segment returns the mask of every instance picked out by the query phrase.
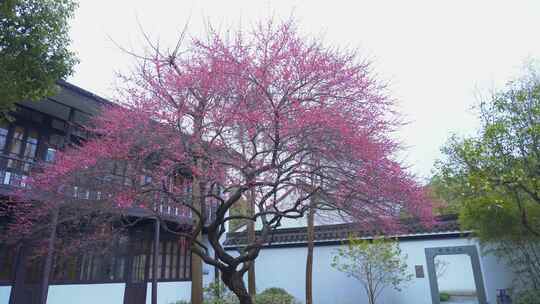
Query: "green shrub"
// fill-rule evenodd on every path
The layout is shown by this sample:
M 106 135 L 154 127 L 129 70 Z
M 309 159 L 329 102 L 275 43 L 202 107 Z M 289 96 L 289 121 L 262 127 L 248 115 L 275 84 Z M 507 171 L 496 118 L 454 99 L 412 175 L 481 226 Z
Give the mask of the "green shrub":
M 211 283 L 206 287 L 204 289 L 204 304 L 235 304 L 239 303 L 237 297 L 222 284 L 217 284 Z M 296 304 L 300 303 L 291 295 L 281 288 L 268 288 L 256 296 L 255 300 L 255 304 Z M 179 301 L 168 303 L 171 304 L 190 304 L 190 301 L 180 300 Z
M 235 304 L 239 303 L 237 298 L 221 281 L 217 285 L 215 282 L 211 282 L 208 286 L 204 288 L 204 304 Z
M 525 291 L 519 292 L 517 295 L 514 303 L 517 304 L 540 304 L 540 290 L 527 290 Z
M 444 302 L 449 301 L 450 297 L 450 295 L 448 293 L 442 292 L 439 294 L 440 300 L 440 302 Z
M 256 296 L 255 303 L 258 304 L 294 304 L 298 303 L 293 296 L 288 293 L 282 288 L 268 288 L 261 293 Z

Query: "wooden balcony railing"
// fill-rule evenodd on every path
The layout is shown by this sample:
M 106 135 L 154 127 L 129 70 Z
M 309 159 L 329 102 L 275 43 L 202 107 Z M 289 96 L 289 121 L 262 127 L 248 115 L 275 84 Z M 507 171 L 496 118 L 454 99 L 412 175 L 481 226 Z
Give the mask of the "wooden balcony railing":
M 12 155 L 0 154 L 0 185 L 7 186 L 16 187 L 20 187 L 24 188 L 28 186 L 27 183 L 28 177 L 31 170 L 35 163 L 34 159 L 27 159 Z
M 0 154 L 0 187 L 6 187 L 4 194 L 9 193 L 10 189 L 19 188 L 28 188 L 28 178 L 33 167 L 35 167 L 36 161 L 33 159 L 23 159 L 12 155 Z M 153 211 L 169 219 L 176 220 L 183 222 L 191 222 L 192 217 L 192 213 L 190 209 L 169 199 L 163 195 L 156 195 L 154 202 Z M 92 191 L 77 187 L 73 188 L 69 195 L 77 199 L 101 199 L 101 191 Z M 215 202 L 207 201 L 205 208 L 205 224 L 208 225 L 213 219 L 215 214 L 216 206 Z M 125 178 L 121 176 L 111 174 L 103 178 L 112 183 L 125 183 Z M 147 211 L 143 212 L 143 208 L 135 207 L 130 209 L 134 215 L 142 215 L 152 213 Z M 191 197 L 186 194 L 186 203 L 191 205 Z

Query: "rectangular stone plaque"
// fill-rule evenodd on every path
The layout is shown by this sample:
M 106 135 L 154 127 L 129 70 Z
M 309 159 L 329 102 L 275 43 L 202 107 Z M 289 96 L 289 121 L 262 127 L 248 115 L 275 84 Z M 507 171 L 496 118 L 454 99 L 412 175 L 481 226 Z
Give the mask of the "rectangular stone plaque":
M 421 265 L 415 265 L 416 278 L 424 278 L 424 273 L 423 266 Z

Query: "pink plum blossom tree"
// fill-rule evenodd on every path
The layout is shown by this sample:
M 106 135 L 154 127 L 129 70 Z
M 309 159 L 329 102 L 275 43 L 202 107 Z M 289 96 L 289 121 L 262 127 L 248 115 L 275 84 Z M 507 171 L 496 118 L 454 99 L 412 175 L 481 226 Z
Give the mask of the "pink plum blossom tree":
M 135 73 L 122 77 L 126 82 L 119 97 L 122 106 L 106 107 L 87 129 L 95 135 L 81 146 L 69 148 L 59 154 L 55 162 L 34 173 L 28 183 L 32 190 L 23 192 L 20 201 L 35 202 L 32 198 L 39 194 L 40 202 L 22 204 L 9 228 L 21 235 L 31 234 L 33 230 L 43 226 L 43 218 L 50 216 L 52 210 L 71 209 L 72 218 L 100 210 L 108 214 L 124 214 L 131 210 L 144 210 L 147 215 L 163 219 L 160 224 L 171 232 L 190 237 L 192 252 L 206 263 L 220 269 L 223 283 L 235 293 L 243 304 L 253 303 L 243 283 L 243 277 L 283 218 L 302 218 L 310 206 L 309 200 L 316 194 L 325 199 L 325 207 L 344 210 L 360 225 L 376 225 L 380 227 L 394 227 L 398 216 L 404 212 L 428 219 L 431 212 L 421 187 L 395 158 L 399 145 L 389 134 L 402 124 L 395 110 L 395 101 L 386 94 L 385 87 L 371 70 L 369 62 L 360 58 L 356 51 L 329 47 L 319 40 L 301 35 L 294 20 L 279 22 L 268 20 L 249 29 L 221 33 L 211 29 L 205 38 L 185 38 L 172 50 L 166 51 L 154 45 L 149 53 L 139 57 Z M 238 253 L 227 252 L 221 243 L 228 223 L 234 219 L 260 223 L 260 232 Z M 252 197 L 256 209 L 249 215 L 230 215 L 229 210 L 247 196 Z M 177 225 L 164 220 L 166 215 L 178 218 Z M 121 165 L 123 175 L 110 174 Z M 207 236 L 207 242 L 200 241 L 203 229 Z

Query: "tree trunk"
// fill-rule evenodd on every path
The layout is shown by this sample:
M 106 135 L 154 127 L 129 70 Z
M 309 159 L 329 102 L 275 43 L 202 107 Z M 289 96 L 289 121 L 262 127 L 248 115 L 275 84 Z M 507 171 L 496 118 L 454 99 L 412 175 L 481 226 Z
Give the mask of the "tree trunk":
M 315 211 L 311 205 L 308 211 L 307 228 L 307 249 L 306 272 L 306 276 L 305 283 L 306 285 L 305 290 L 306 304 L 313 304 L 313 290 L 312 286 L 313 274 L 313 261 L 314 239 L 314 215 Z
M 253 260 L 250 265 L 248 272 L 248 288 L 249 294 L 254 302 L 256 294 L 256 283 L 255 264 L 255 260 Z M 252 221 L 248 221 L 247 226 L 247 231 L 248 245 L 254 242 L 256 237 L 255 232 L 255 223 Z M 255 213 L 255 200 L 253 191 L 252 190 L 249 196 L 248 207 L 249 216 L 253 216 Z
M 230 271 L 222 271 L 222 279 L 224 283 L 238 298 L 240 304 L 253 304 L 254 302 L 252 298 L 245 287 L 242 275 L 238 272 L 234 270 Z
M 370 284 L 368 287 L 368 298 L 369 304 L 375 304 L 375 293 L 372 287 L 371 286 Z

